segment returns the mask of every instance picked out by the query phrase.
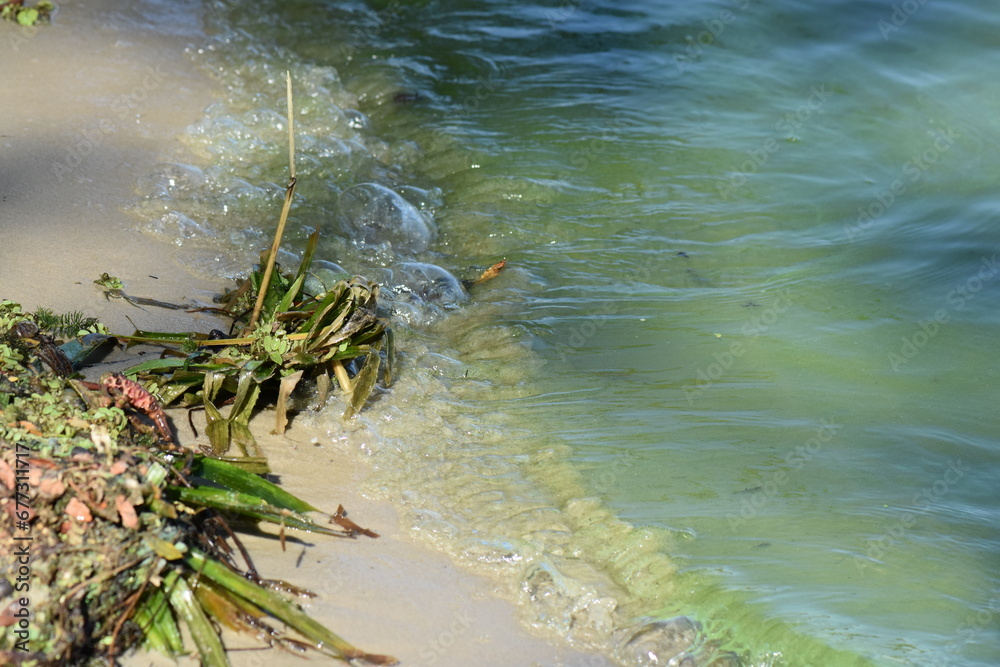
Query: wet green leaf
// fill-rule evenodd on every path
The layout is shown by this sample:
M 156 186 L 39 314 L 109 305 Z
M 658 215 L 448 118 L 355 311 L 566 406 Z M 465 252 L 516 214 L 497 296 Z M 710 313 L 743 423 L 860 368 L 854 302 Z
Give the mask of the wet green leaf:
M 302 377 L 304 372 L 303 370 L 299 370 L 281 379 L 275 411 L 275 432 L 278 434 L 283 434 L 288 422 L 287 416 L 288 404 L 288 399 Z
M 264 315 L 262 319 L 266 321 L 271 320 L 278 309 L 277 307 L 283 296 L 289 287 L 289 281 L 281 273 L 279 268 L 276 264 L 272 271 L 266 294 L 262 311 Z M 264 268 L 251 273 L 251 282 L 254 293 L 258 292 L 263 282 Z M 261 255 L 261 267 L 266 266 L 268 250 Z
M 209 439 L 214 455 L 221 455 L 227 453 L 231 444 L 230 436 L 229 421 L 224 417 L 221 414 L 211 401 L 206 398 L 204 402 L 207 420 L 206 433 Z
M 260 448 L 247 425 L 239 421 L 231 420 L 229 422 L 230 436 L 231 442 L 235 443 L 244 456 L 258 458 L 266 458 L 263 452 Z
M 211 456 L 212 459 L 228 463 L 248 473 L 256 475 L 261 475 L 268 474 L 270 470 L 266 457 L 234 456 Z
M 260 385 L 255 381 L 251 373 L 245 370 L 240 375 L 235 399 L 230 416 L 230 421 L 246 424 L 248 423 L 260 393 Z
M 391 386 L 393 381 L 393 371 L 395 352 L 394 332 L 390 328 L 385 328 L 385 350 L 386 362 L 383 374 L 384 383 L 387 388 Z
M 186 560 L 191 568 L 226 589 L 245 598 L 264 611 L 282 621 L 297 632 L 311 641 L 316 649 L 341 660 L 357 660 L 362 659 L 378 665 L 393 665 L 398 663 L 392 656 L 368 654 L 358 649 L 310 617 L 300 609 L 275 592 L 262 588 L 233 572 L 220 563 L 208 558 L 200 551 L 192 549 Z
M 335 308 L 341 300 L 347 290 L 346 282 L 336 283 L 324 296 L 315 309 L 311 318 L 302 326 L 297 331 L 301 333 L 308 333 L 311 340 L 314 336 L 316 331 L 322 326 L 324 319 L 330 311 L 337 312 Z
M 204 398 L 206 402 L 214 401 L 226 380 L 226 376 L 220 372 L 213 370 L 206 370 L 203 376 L 203 386 Z
M 148 649 L 154 650 L 169 656 L 179 656 L 183 651 L 183 642 L 180 630 L 172 613 L 170 605 L 160 589 L 151 587 L 147 591 L 136 610 L 135 619 L 140 628 L 145 630 L 145 641 Z
M 39 13 L 37 9 L 31 8 L 25 8 L 17 13 L 17 20 L 20 25 L 25 26 L 33 26 L 38 21 Z
M 168 593 L 170 603 L 177 615 L 187 626 L 198 649 L 202 667 L 228 667 L 229 663 L 226 653 L 216 630 L 195 597 L 187 582 L 173 569 L 164 579 L 164 586 Z
M 263 478 L 239 468 L 234 464 L 209 457 L 199 455 L 194 457 L 190 469 L 193 474 L 232 490 L 260 498 L 271 505 L 301 513 L 319 511 L 314 507 Z
M 276 313 L 281 313 L 289 310 L 295 298 L 301 289 L 305 279 L 305 275 L 299 275 L 293 282 L 276 307 Z
M 352 346 L 348 346 L 342 350 L 339 348 L 335 348 L 322 358 L 324 361 L 343 360 L 350 360 L 366 354 L 371 349 L 370 346 L 364 346 L 358 347 Z
M 202 376 L 199 374 L 192 374 L 191 378 L 177 380 L 177 374 L 173 374 L 171 383 L 160 388 L 159 393 L 161 403 L 165 406 L 169 405 L 177 399 L 190 391 L 192 388 L 202 384 Z
M 364 364 L 354 380 L 354 389 L 351 396 L 350 404 L 344 414 L 344 418 L 351 418 L 361 410 L 374 388 L 378 375 L 380 356 L 375 348 L 368 352 Z
M 254 495 L 210 487 L 189 488 L 185 487 L 167 487 L 167 493 L 171 498 L 193 507 L 208 507 L 219 510 L 231 512 L 246 517 L 304 531 L 342 537 L 344 533 L 316 523 L 309 518 L 296 512 L 267 503 L 264 499 Z
M 309 271 L 315 251 L 318 245 L 319 237 L 319 231 L 314 231 L 310 236 L 303 254 L 303 257 L 296 275 L 296 279 L 301 278 L 305 278 Z
M 126 374 L 133 376 L 142 373 L 153 373 L 186 366 L 187 360 L 180 358 L 173 357 L 171 358 L 155 359 L 132 366 L 127 369 Z

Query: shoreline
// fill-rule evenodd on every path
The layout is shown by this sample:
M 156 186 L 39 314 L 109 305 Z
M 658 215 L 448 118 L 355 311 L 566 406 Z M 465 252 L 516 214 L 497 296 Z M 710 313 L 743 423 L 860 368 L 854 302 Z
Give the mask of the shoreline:
M 207 304 L 224 286 L 207 255 L 196 270 L 179 260 L 185 248 L 169 245 L 135 230 L 135 219 L 121 209 L 133 196 L 134 182 L 162 161 L 194 161 L 177 137 L 213 99 L 214 86 L 184 55 L 185 46 L 197 46 L 201 37 L 200 3 L 96 0 L 59 6 L 53 24 L 27 31 L 13 24 L 1 26 L 8 66 L 0 76 L 3 88 L 17 93 L 6 97 L 10 122 L 0 133 L 4 169 L 0 170 L 0 191 L 5 221 L 0 235 L 9 249 L 0 268 L 3 295 L 30 310 L 43 306 L 61 312 L 80 310 L 118 332 L 142 329 L 208 331 L 217 323 L 211 316 L 158 309 L 138 309 L 122 301 L 107 301 L 93 282 L 103 271 L 120 277 L 130 294 L 173 302 L 188 300 Z M 285 438 L 257 433 L 285 489 L 330 512 L 342 503 L 356 522 L 381 534 L 380 539 L 345 540 L 288 532 L 284 553 L 273 532 L 242 538 L 262 575 L 309 588 L 319 596 L 302 605 L 315 619 L 365 650 L 393 654 L 405 665 L 606 665 L 607 659 L 537 637 L 519 624 L 515 606 L 495 595 L 491 581 L 460 569 L 445 555 L 430 549 L 407 534 L 392 503 L 364 498 L 358 491 L 368 472 L 356 451 L 339 451 L 335 442 L 314 444 L 293 426 Z M 301 665 L 300 657 L 279 651 L 239 650 L 229 653 L 234 665 Z M 137 653 L 122 660 L 127 665 L 179 664 L 164 656 Z M 172 415 L 182 443 L 195 444 L 182 413 Z M 255 419 L 258 432 L 266 429 L 269 413 Z M 339 464 L 326 468 L 332 451 Z M 239 646 L 258 646 L 246 638 Z

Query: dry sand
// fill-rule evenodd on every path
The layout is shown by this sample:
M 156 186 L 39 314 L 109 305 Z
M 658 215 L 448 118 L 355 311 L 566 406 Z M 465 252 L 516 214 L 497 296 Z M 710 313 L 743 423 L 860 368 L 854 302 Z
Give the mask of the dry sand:
M 178 260 L 181 249 L 136 232 L 137 221 L 124 212 L 136 180 L 162 161 L 192 161 L 177 138 L 214 98 L 214 85 L 190 64 L 183 50 L 201 41 L 200 3 L 96 0 L 81 2 L 60 1 L 54 24 L 31 30 L 0 24 L 0 110 L 0 248 L 0 297 L 18 301 L 30 310 L 41 305 L 61 312 L 79 309 L 104 321 L 112 331 L 131 331 L 133 325 L 152 330 L 210 330 L 215 324 L 210 317 L 108 301 L 92 281 L 105 271 L 122 278 L 131 294 L 174 302 L 207 302 L 225 287 L 204 264 L 197 271 Z M 285 487 L 317 506 L 332 509 L 343 502 L 354 520 L 381 533 L 381 539 L 340 540 L 296 534 L 283 553 L 274 537 L 250 537 L 246 541 L 263 576 L 288 580 L 320 594 L 305 607 L 323 623 L 363 649 L 395 655 L 406 665 L 477 666 L 504 665 L 604 665 L 606 660 L 533 635 L 517 623 L 516 607 L 494 595 L 492 582 L 460 570 L 444 556 L 414 541 L 401 526 L 393 506 L 361 497 L 352 491 L 367 474 L 355 452 L 336 452 L 333 443 L 312 445 L 310 435 L 292 429 L 287 437 L 264 440 Z M 232 651 L 234 665 L 302 665 L 301 659 L 276 650 Z M 160 656 L 130 656 L 129 665 L 176 664 Z M 190 444 L 194 439 L 185 426 L 180 433 Z

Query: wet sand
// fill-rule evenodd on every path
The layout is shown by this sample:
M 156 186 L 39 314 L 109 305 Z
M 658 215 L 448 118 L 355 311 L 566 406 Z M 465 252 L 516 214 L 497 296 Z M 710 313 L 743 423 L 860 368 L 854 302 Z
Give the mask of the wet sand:
M 151 330 L 207 331 L 218 325 L 211 316 L 153 308 L 138 308 L 120 300 L 107 300 L 93 281 L 104 271 L 122 279 L 129 294 L 172 302 L 207 304 L 228 285 L 219 278 L 229 258 L 202 255 L 198 262 L 180 261 L 185 250 L 141 233 L 124 207 L 135 197 L 134 182 L 159 163 L 194 161 L 178 137 L 217 93 L 211 81 L 193 67 L 183 50 L 201 43 L 200 3 L 97 0 L 61 3 L 53 25 L 32 30 L 0 24 L 0 46 L 5 66 L 0 72 L 2 126 L 0 130 L 0 297 L 17 301 L 30 310 L 42 305 L 58 312 L 78 310 L 101 319 L 112 331 L 131 332 L 134 326 Z M 336 442 L 312 441 L 316 435 L 293 427 L 285 438 L 266 436 L 270 415 L 262 415 L 254 425 L 285 488 L 317 506 L 333 511 L 341 502 L 355 521 L 382 534 L 379 539 L 342 540 L 290 533 L 284 552 L 273 533 L 245 538 L 261 576 L 285 579 L 319 594 L 304 605 L 320 621 L 363 649 L 397 656 L 405 665 L 605 665 L 605 659 L 575 651 L 555 638 L 536 637 L 518 624 L 516 607 L 496 596 L 492 582 L 460 570 L 447 558 L 409 537 L 392 505 L 365 498 L 354 491 L 366 477 L 366 467 L 358 452 L 338 451 Z M 302 665 L 300 658 L 275 650 L 236 650 L 230 654 L 235 665 Z M 128 665 L 170 665 L 176 662 L 153 654 L 128 657 Z M 185 445 L 198 442 L 185 425 L 178 430 Z M 179 427 L 184 415 L 172 417 Z M 313 663 L 331 662 L 314 656 Z

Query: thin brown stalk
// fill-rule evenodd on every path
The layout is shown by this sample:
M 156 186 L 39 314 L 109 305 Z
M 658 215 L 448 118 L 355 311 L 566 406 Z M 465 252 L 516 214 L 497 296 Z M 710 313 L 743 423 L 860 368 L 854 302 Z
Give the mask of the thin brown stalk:
M 294 135 L 293 102 L 290 72 L 286 72 L 286 87 L 289 145 L 289 157 L 290 177 L 286 192 L 285 199 L 278 225 L 268 258 L 267 266 L 263 276 L 258 295 L 248 329 L 252 330 L 259 318 L 275 264 L 294 193 L 296 182 L 294 154 Z
M 341 360 L 337 359 L 332 362 L 334 374 L 343 392 L 352 392 L 352 384 L 346 369 Z

